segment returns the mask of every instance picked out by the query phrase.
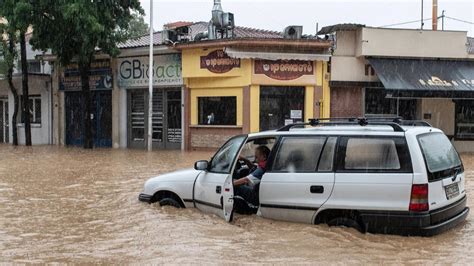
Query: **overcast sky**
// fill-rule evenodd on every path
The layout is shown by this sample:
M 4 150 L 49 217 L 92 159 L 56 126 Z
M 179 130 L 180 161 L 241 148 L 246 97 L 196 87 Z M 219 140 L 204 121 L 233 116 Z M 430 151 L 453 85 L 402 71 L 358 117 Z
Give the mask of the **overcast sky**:
M 222 0 L 223 11 L 234 13 L 237 25 L 264 29 L 281 31 L 287 25 L 303 25 L 305 34 L 314 34 L 316 30 L 316 23 L 319 23 L 319 29 L 324 26 L 342 23 L 358 23 L 377 27 L 412 21 L 421 19 L 421 0 L 285 0 Z M 213 0 L 153 0 L 154 6 L 154 30 L 161 30 L 163 24 L 176 21 L 210 21 Z M 470 22 L 472 24 L 460 22 L 452 19 L 445 18 L 445 29 L 467 31 L 469 36 L 474 36 L 474 0 L 438 0 L 438 11 L 441 16 L 442 9 L 446 11 L 445 16 Z M 424 19 L 432 18 L 432 0 L 424 0 Z M 146 19 L 149 23 L 150 0 L 140 0 L 146 13 Z M 420 28 L 420 21 L 398 26 L 402 28 Z M 425 20 L 424 29 L 431 29 L 431 20 Z M 439 29 L 441 29 L 441 21 L 439 21 Z

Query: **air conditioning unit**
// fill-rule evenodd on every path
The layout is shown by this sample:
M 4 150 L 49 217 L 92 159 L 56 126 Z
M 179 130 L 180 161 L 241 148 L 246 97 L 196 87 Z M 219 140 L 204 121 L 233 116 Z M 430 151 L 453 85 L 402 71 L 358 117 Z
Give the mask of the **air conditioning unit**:
M 285 28 L 283 32 L 283 35 L 285 39 L 301 39 L 302 37 L 303 30 L 303 26 L 289 26 Z
M 178 35 L 176 31 L 174 30 L 163 30 L 162 33 L 162 39 L 163 43 L 167 43 L 171 42 L 174 43 L 178 42 Z

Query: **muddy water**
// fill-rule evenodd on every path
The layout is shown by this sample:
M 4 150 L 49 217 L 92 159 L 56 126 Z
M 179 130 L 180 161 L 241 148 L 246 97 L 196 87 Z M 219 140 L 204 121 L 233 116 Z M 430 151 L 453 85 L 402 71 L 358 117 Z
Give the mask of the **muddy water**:
M 471 263 L 474 259 L 474 222 L 472 213 L 464 225 L 450 232 L 431 238 L 407 237 L 361 234 L 351 229 L 278 222 L 254 216 L 237 216 L 234 222 L 229 224 L 217 217 L 205 214 L 193 209 L 178 210 L 140 203 L 136 198 L 148 177 L 173 170 L 191 166 L 195 160 L 208 158 L 210 153 L 156 152 L 149 154 L 142 151 L 120 150 L 104 150 L 84 151 L 80 149 L 51 147 L 15 148 L 0 145 L 0 262 L 31 263 L 67 262 L 84 263 L 128 263 L 135 262 L 162 263 L 231 263 L 254 262 L 277 263 L 370 263 L 376 264 L 383 263 Z M 467 193 L 474 196 L 474 156 L 463 155 L 467 176 Z M 472 207 L 472 199 L 468 204 Z

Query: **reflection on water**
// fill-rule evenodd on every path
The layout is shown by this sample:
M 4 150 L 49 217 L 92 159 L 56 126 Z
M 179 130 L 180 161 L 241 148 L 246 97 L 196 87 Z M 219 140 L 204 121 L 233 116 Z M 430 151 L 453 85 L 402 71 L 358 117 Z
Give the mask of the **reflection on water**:
M 192 166 L 195 160 L 209 158 L 209 153 L 171 151 L 147 153 L 143 151 L 123 150 L 103 150 L 85 151 L 80 149 L 50 147 L 18 148 L 0 146 L 0 262 L 29 262 L 38 263 L 51 262 L 108 263 L 153 262 L 194 263 L 259 262 L 276 263 L 295 262 L 340 263 L 344 262 L 365 263 L 426 263 L 433 260 L 439 263 L 470 263 L 474 258 L 474 231 L 472 213 L 463 226 L 447 233 L 431 238 L 405 237 L 381 235 L 361 234 L 351 229 L 278 222 L 254 216 L 238 216 L 230 225 L 219 218 L 205 214 L 193 209 L 180 210 L 141 203 L 136 199 L 145 181 L 151 176 L 173 170 Z M 472 195 L 474 188 L 474 155 L 463 155 L 467 176 L 467 193 Z

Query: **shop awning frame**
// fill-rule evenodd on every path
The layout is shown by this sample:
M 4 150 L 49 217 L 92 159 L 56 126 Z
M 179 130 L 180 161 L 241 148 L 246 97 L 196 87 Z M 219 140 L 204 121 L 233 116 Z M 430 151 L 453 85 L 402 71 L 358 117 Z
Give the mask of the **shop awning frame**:
M 250 51 L 232 48 L 226 48 L 225 50 L 226 54 L 233 58 L 246 59 L 254 59 L 271 60 L 275 61 L 276 60 L 289 60 L 310 61 L 325 61 L 325 62 L 329 61 L 331 55 L 329 54 L 298 53 L 270 52 Z
M 381 58 L 368 58 L 370 65 L 374 68 L 375 72 L 382 83 L 385 89 L 395 96 L 400 97 L 431 97 L 454 98 L 471 98 L 474 94 L 474 61 L 422 59 Z

